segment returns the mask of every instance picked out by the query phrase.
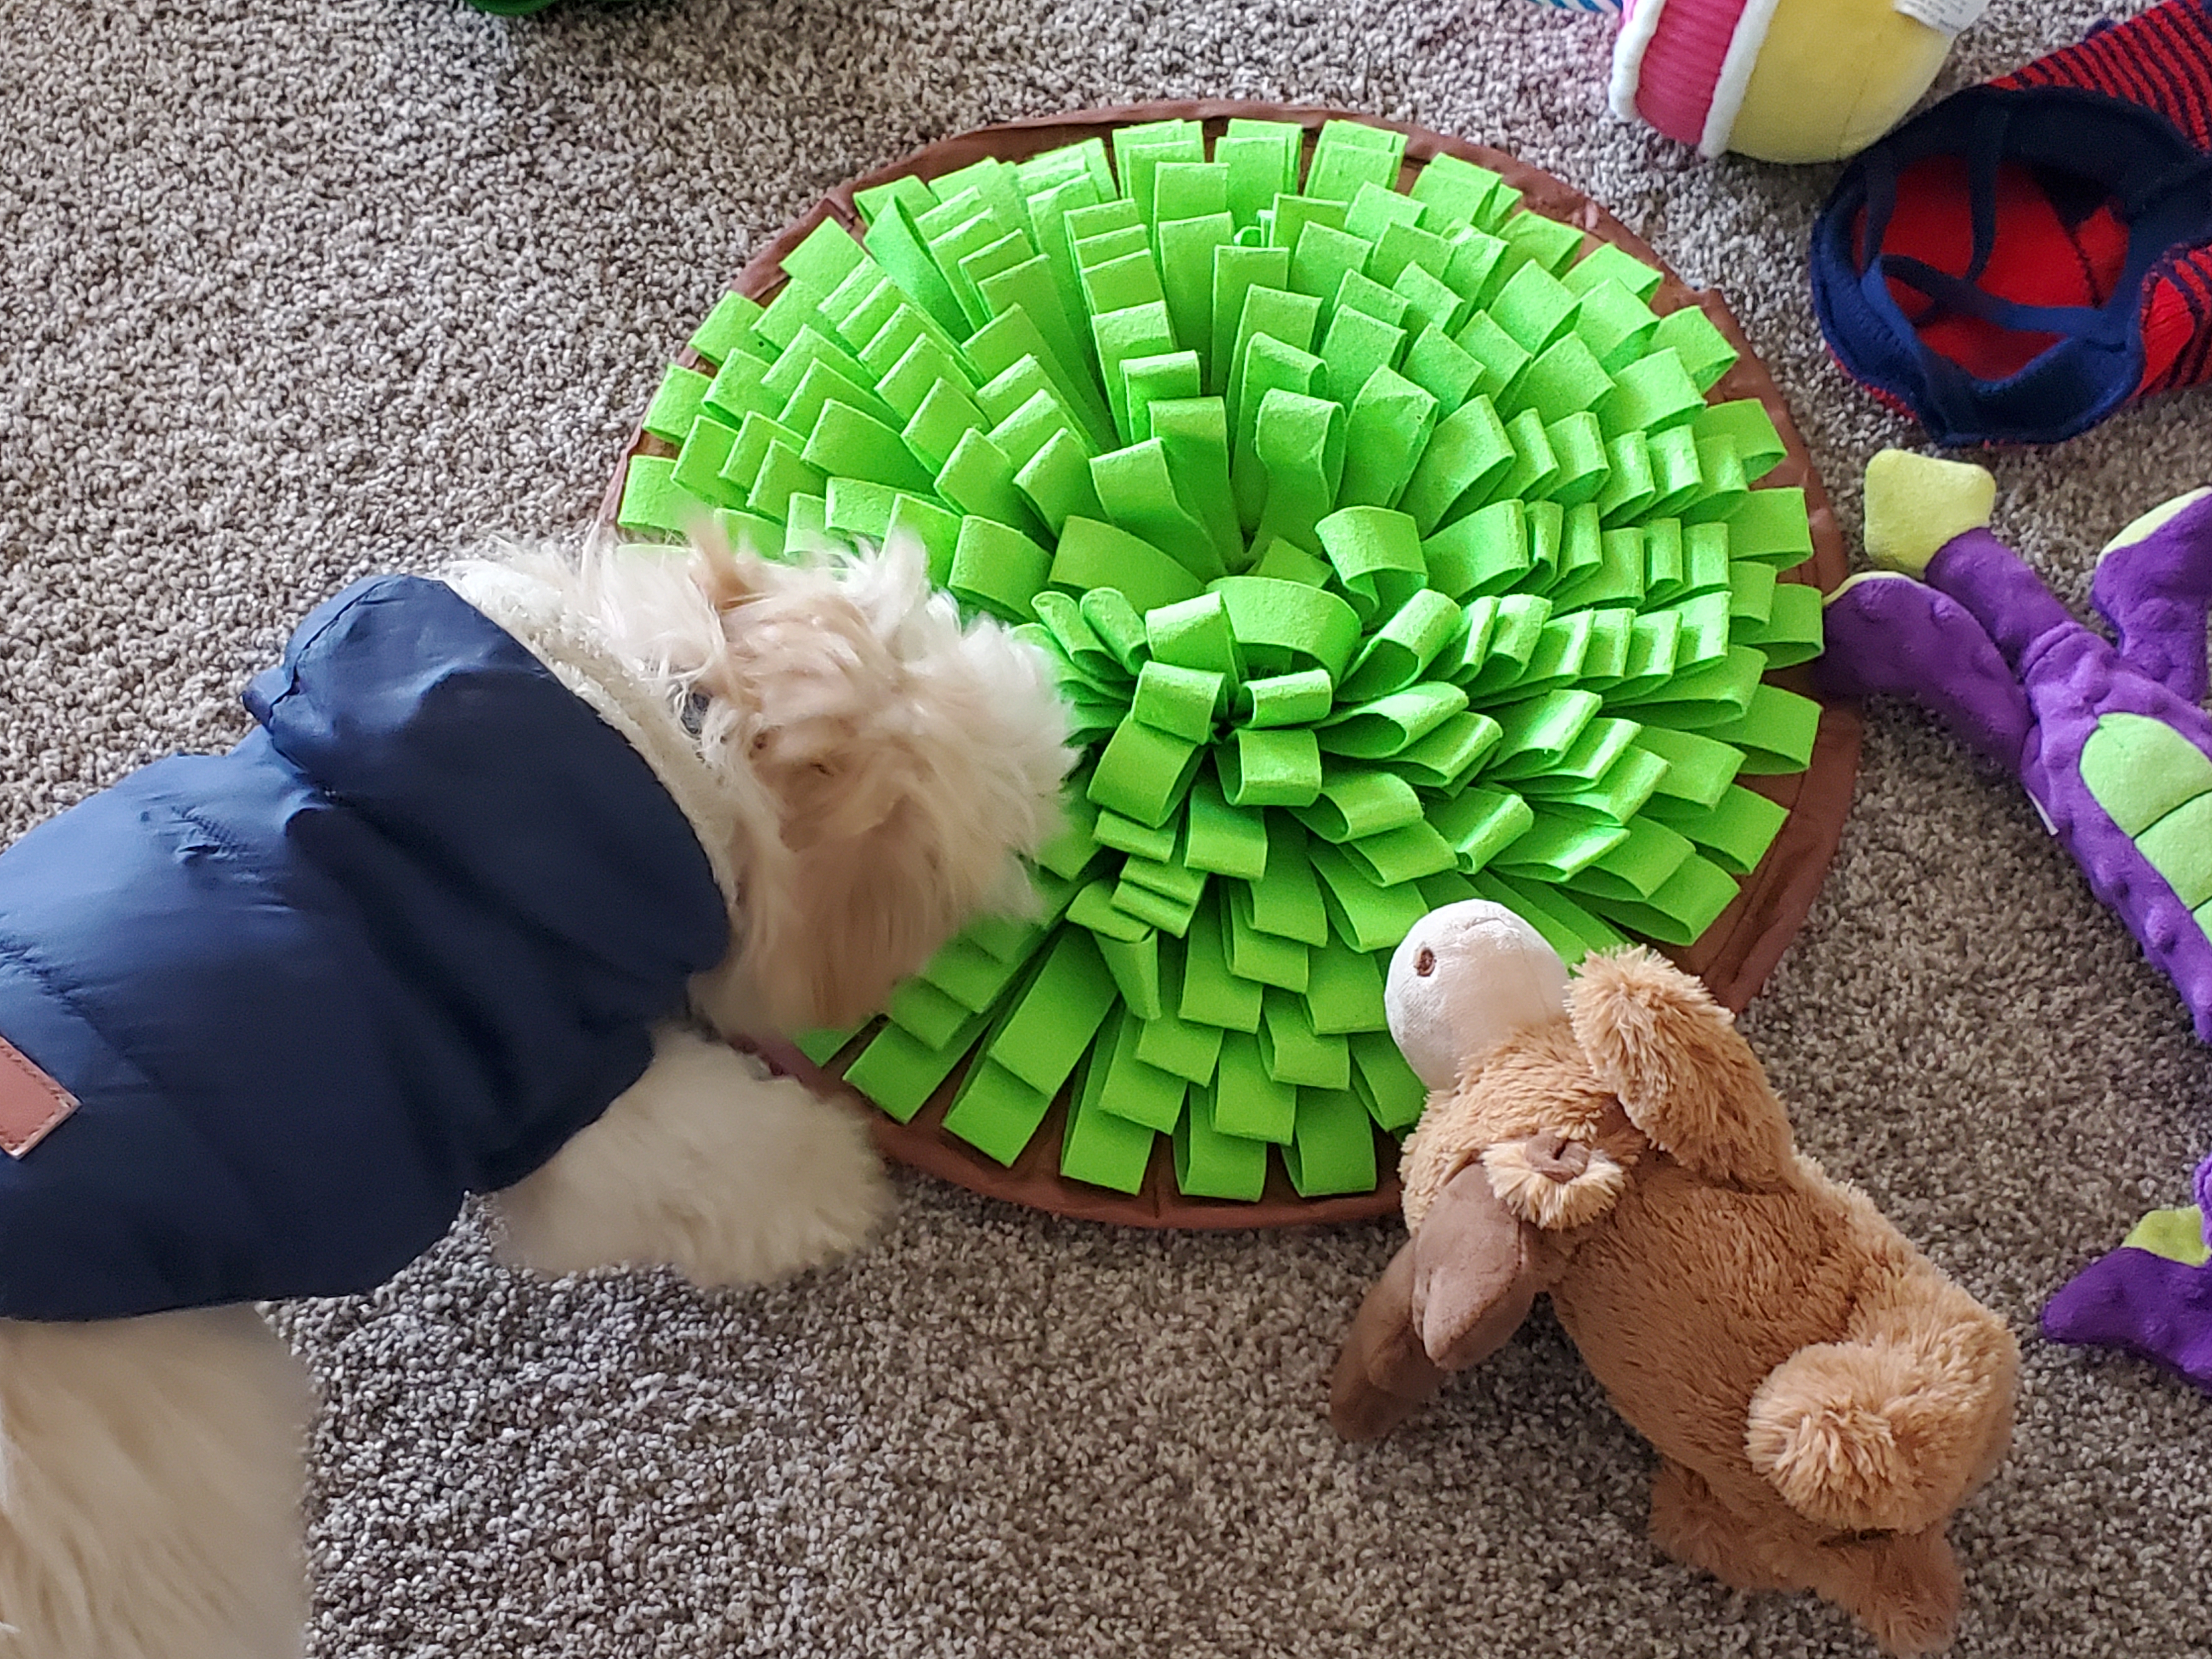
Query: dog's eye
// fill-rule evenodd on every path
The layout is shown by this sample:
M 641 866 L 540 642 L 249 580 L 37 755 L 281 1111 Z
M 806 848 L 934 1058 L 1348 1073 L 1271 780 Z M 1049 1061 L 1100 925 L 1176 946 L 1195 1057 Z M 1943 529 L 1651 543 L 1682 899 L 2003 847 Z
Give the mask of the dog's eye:
M 1436 967 L 1436 957 L 1433 950 L 1425 947 L 1418 952 L 1413 968 L 1418 976 L 1426 977 L 1432 975 Z
M 762 752 L 769 746 L 770 740 L 770 734 L 764 730 L 756 733 L 750 742 L 750 751 L 757 755 Z
M 711 704 L 711 699 L 704 693 L 693 691 L 686 699 L 680 712 L 681 723 L 685 732 L 695 738 L 702 735 L 705 719 Z

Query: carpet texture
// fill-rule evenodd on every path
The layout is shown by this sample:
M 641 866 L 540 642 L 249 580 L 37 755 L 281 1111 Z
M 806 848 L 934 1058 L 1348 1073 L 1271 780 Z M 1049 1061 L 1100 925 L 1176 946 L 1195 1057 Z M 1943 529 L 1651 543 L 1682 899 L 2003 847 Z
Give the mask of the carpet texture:
M 1788 394 L 1854 535 L 1859 469 L 1879 446 L 1912 440 L 1828 364 L 1806 302 L 1802 248 L 1833 170 L 1708 164 L 1602 113 L 1606 27 L 1505 0 L 578 0 L 511 23 L 429 0 L 0 0 L 0 841 L 158 754 L 234 739 L 238 690 L 309 605 L 368 570 L 428 568 L 488 532 L 563 528 L 589 514 L 663 361 L 755 245 L 830 184 L 934 137 L 999 118 L 1157 96 L 1220 94 L 1340 103 L 1509 147 L 1605 201 L 1694 282 L 1721 284 Z M 320 1659 L 643 1659 L 647 1656 L 1850 1656 L 1871 1651 L 1839 1614 L 1808 1598 L 1738 1596 L 1660 1558 L 1644 1537 L 1650 1455 L 1616 1419 L 1547 1316 L 1384 1446 L 1340 1446 L 1325 1423 L 1325 1374 L 1352 1308 L 1398 1242 L 1386 1224 L 1303 1235 L 1156 1237 L 1037 1218 L 909 1180 L 896 1227 L 862 1261 L 771 1293 L 702 1295 L 664 1277 L 537 1283 L 495 1269 L 469 1226 L 379 1297 L 276 1311 L 326 1390 L 312 1504 Z M 1911 709 L 1874 709 L 1856 805 L 1820 907 L 1747 1024 L 1814 1152 L 2021 1331 L 2027 1355 L 2016 1453 L 1954 1531 L 1969 1584 L 1960 1655 L 2107 1656 L 2212 1651 L 2212 1403 L 2135 1364 L 2051 1348 L 2031 1334 L 2042 1297 L 2152 1205 L 2179 1202 L 2212 1128 L 2212 1066 L 2170 993 L 2008 787 Z M 1998 526 L 2081 605 L 2095 545 L 2144 505 L 2212 477 L 2212 404 L 2198 392 L 2130 414 L 2049 455 L 2000 455 Z M 2070 40 L 2097 15 L 2094 0 L 2000 0 L 1945 76 L 1957 86 Z

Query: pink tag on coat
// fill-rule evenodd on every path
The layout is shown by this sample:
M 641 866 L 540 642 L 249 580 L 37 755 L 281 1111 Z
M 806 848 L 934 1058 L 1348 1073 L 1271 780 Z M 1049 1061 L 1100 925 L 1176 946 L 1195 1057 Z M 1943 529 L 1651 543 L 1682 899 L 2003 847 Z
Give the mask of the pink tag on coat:
M 78 1108 L 78 1100 L 3 1038 L 0 1036 L 0 1149 L 12 1158 L 21 1158 Z

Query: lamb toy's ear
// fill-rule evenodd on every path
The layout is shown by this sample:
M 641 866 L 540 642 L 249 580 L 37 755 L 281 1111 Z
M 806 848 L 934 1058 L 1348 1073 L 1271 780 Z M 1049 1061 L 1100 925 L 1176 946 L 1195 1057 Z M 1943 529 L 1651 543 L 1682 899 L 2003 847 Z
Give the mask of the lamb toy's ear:
M 1533 927 L 1503 905 L 1470 899 L 1432 911 L 1413 928 L 1394 954 L 1387 981 L 1386 1007 L 1391 1034 L 1413 1072 L 1432 1091 L 1455 1085 L 1466 1063 L 1516 1030 L 1562 1018 L 1566 1012 L 1567 973 L 1559 957 Z
M 1332 1419 L 1340 1434 L 1354 1442 L 1381 1438 L 1437 1391 L 1448 1374 L 1479 1364 L 1511 1338 L 1546 1285 L 1535 1258 L 1536 1229 L 1513 1215 L 1494 1193 L 1485 1168 L 1478 1162 L 1459 1171 L 1438 1194 L 1425 1218 L 1364 1300 L 1337 1363 L 1332 1383 Z
M 1716 1002 L 1703 984 L 1647 949 L 1638 947 L 1589 957 L 1568 996 L 1575 1036 L 1600 1083 L 1617 1097 L 1631 1121 L 1657 1148 L 1704 1179 L 1759 1187 L 1781 1176 L 1794 1154 L 1787 1115 L 1729 1012 Z

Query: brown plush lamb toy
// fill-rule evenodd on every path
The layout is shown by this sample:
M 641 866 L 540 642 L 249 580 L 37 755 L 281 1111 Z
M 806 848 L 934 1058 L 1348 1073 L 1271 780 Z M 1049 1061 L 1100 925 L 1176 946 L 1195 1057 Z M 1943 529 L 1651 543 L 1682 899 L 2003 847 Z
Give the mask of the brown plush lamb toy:
M 1892 1654 L 1930 1653 L 1951 1638 L 1960 1587 L 1943 1528 L 1953 1511 L 1991 1474 L 2008 1444 L 2019 1351 L 2006 1326 L 1941 1273 L 1858 1194 L 1794 1151 L 1787 1115 L 1731 1018 L 1697 981 L 1640 948 L 1590 957 L 1571 986 L 1558 956 L 1510 911 L 1478 900 L 1434 912 L 1399 947 L 1389 978 L 1392 1033 L 1432 1092 L 1404 1156 L 1404 1211 L 1412 1235 L 1360 1310 L 1334 1375 L 1333 1420 L 1348 1439 L 1379 1438 L 1436 1391 L 1446 1374 L 1479 1363 L 1508 1339 L 1542 1292 L 1620 1413 L 1662 1455 L 1651 1501 L 1654 1537 L 1668 1553 L 1741 1589 L 1810 1589 L 1851 1611 Z

